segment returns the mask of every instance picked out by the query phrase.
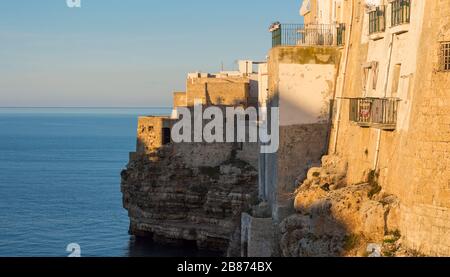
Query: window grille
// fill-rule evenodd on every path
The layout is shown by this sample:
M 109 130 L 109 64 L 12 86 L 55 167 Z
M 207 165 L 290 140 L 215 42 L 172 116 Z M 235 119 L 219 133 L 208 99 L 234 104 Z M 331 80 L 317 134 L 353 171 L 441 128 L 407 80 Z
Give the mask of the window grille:
M 440 54 L 439 63 L 440 71 L 450 71 L 450 42 L 442 42 L 440 48 Z

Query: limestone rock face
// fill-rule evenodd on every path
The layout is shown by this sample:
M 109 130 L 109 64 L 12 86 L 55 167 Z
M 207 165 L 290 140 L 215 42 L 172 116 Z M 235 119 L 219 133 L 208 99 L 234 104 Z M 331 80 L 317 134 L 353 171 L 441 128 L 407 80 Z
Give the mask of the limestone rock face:
M 282 222 L 280 229 L 282 236 L 280 244 L 283 256 L 293 257 L 362 256 L 366 254 L 367 245 L 371 243 L 383 244 L 385 235 L 396 232 L 398 219 L 398 201 L 396 197 L 391 195 L 384 195 L 377 187 L 376 181 L 352 185 L 346 185 L 346 165 L 340 161 L 338 157 L 332 156 L 325 156 L 322 161 L 323 166 L 319 168 L 312 168 L 308 173 L 308 179 L 303 182 L 297 191 L 294 204 L 298 213 L 288 218 Z
M 184 241 L 195 242 L 199 248 L 216 251 L 226 251 L 232 235 L 239 226 L 241 213 L 249 208 L 255 201 L 257 194 L 257 170 L 249 164 L 236 158 L 233 152 L 230 159 L 217 166 L 211 167 L 194 167 L 187 165 L 179 155 L 175 155 L 174 149 L 169 145 L 161 149 L 157 152 L 145 155 L 137 155 L 131 159 L 127 167 L 122 173 L 121 189 L 123 194 L 123 205 L 128 210 L 130 219 L 130 233 L 134 235 L 152 237 L 156 242 L 177 244 Z

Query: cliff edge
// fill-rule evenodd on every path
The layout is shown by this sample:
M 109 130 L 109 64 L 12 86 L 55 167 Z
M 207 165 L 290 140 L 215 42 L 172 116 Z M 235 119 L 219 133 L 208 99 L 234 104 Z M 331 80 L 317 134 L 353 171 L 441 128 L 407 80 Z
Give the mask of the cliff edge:
M 257 157 L 247 157 L 245 149 L 240 148 L 233 144 L 169 144 L 151 153 L 141 154 L 132 152 L 128 166 L 122 173 L 121 189 L 123 194 L 123 205 L 128 210 L 130 219 L 130 235 L 150 237 L 157 243 L 170 244 L 179 244 L 187 241 L 193 243 L 200 249 L 225 252 L 229 246 L 231 237 L 240 227 L 241 213 L 249 209 L 251 204 L 256 202 L 257 196 L 257 171 L 254 166 L 257 161 Z

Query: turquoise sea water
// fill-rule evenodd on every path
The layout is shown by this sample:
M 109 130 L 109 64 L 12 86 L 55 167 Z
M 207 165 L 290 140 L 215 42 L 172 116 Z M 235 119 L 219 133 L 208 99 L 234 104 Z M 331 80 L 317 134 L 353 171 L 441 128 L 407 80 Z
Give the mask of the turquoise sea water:
M 138 109 L 27 108 L 0 108 L 0 256 L 27 257 L 62 257 L 67 256 L 66 248 L 69 243 L 79 243 L 82 256 L 114 257 L 129 256 L 175 256 L 192 255 L 192 253 L 149 244 L 135 243 L 128 233 L 128 219 L 126 211 L 122 207 L 122 202 L 120 190 L 120 173 L 128 161 L 128 152 L 135 150 L 137 117 L 141 115 L 152 115 L 169 114 L 171 109 L 163 108 Z

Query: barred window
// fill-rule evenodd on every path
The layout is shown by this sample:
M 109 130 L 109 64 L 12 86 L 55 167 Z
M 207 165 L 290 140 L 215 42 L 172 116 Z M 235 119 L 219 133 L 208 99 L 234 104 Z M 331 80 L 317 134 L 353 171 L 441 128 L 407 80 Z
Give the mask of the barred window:
M 450 42 L 442 42 L 441 45 L 440 53 L 439 66 L 441 71 L 450 71 Z
M 379 6 L 374 10 L 370 12 L 369 13 L 369 34 L 377 33 L 386 31 L 385 30 L 385 6 Z
M 391 25 L 392 27 L 410 22 L 411 10 L 411 0 L 393 0 L 391 3 Z

